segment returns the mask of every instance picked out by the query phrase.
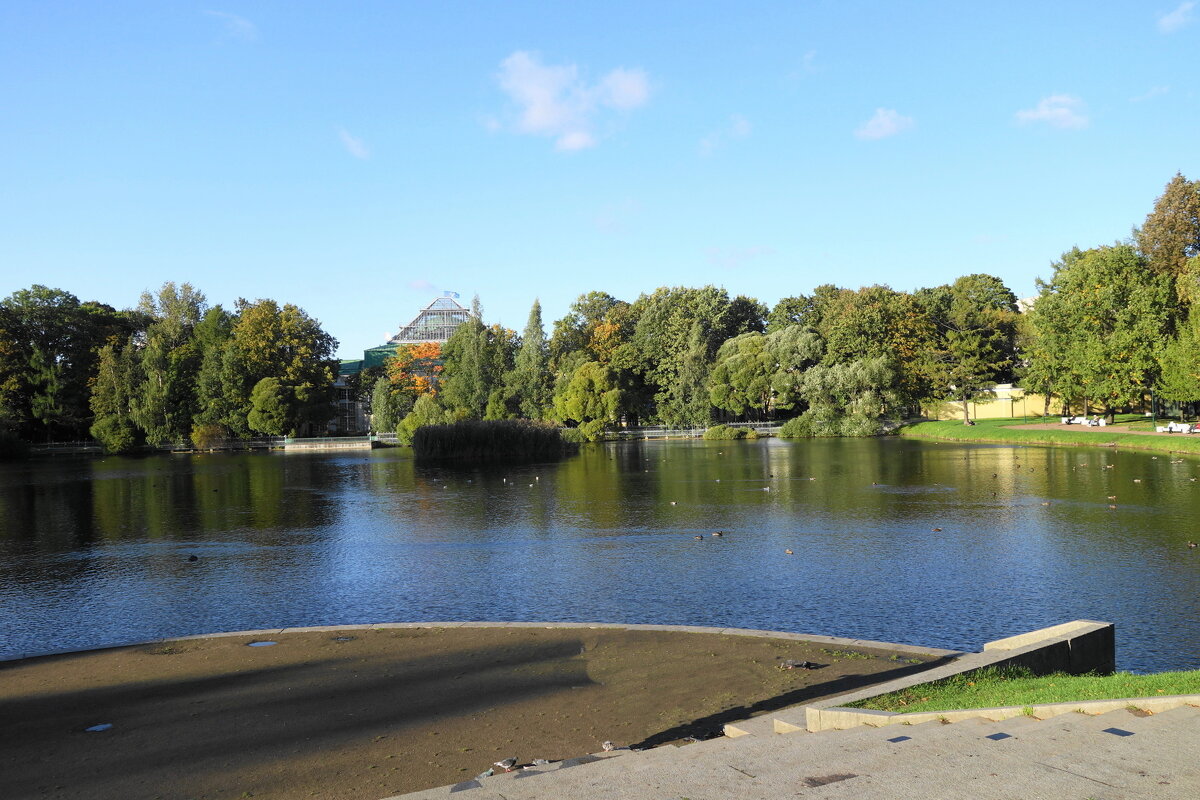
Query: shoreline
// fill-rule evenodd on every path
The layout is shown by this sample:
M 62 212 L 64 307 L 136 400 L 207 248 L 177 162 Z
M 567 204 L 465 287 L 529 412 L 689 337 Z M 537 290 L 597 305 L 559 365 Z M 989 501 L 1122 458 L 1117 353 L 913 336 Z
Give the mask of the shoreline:
M 1008 419 L 996 420 L 981 420 L 971 426 L 964 425 L 960 420 L 924 421 L 900 428 L 899 437 L 908 439 L 945 442 L 1041 446 L 1096 447 L 1153 452 L 1200 455 L 1200 436 L 1176 433 L 1160 433 L 1152 431 L 1121 430 L 1119 425 L 1100 427 L 1069 426 L 1058 423 L 1025 423 Z
M 328 798 L 370 800 L 463 781 L 505 758 L 564 760 L 597 751 L 603 741 L 645 748 L 715 735 L 726 722 L 863 688 L 943 664 L 952 652 L 904 645 L 885 650 L 866 640 L 723 628 L 680 629 L 676 626 L 451 622 L 323 627 L 209 634 L 0 663 L 0 701 L 12 722 L 0 728 L 0 768 L 7 798 L 163 797 L 168 798 Z M 780 669 L 788 659 L 819 665 L 813 669 Z

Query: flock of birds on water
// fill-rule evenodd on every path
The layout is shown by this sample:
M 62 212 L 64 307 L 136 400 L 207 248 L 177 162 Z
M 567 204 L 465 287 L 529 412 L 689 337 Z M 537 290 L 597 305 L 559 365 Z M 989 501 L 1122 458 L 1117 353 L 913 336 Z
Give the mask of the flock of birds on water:
M 1187 549 L 1197 549 L 1200 544 L 1189 539 L 1186 543 Z M 504 485 L 517 486 L 516 482 L 504 476 L 501 480 Z M 729 531 L 715 531 L 710 534 L 711 537 L 725 537 Z M 532 488 L 540 482 L 540 476 L 535 475 L 528 487 Z M 1170 459 L 1169 464 L 1176 465 L 1185 463 L 1184 459 Z M 1103 464 L 1099 469 L 1114 470 L 1115 464 Z M 199 559 L 195 554 L 187 556 L 187 561 L 196 563 Z M 1106 507 L 1112 511 L 1119 507 L 1114 503 L 1110 502 Z M 939 533 L 944 530 L 940 527 L 932 527 L 930 532 Z M 1109 501 L 1116 501 L 1117 494 L 1105 496 Z M 701 535 L 694 535 L 694 540 L 701 541 L 707 538 Z M 792 549 L 785 549 L 784 554 L 790 556 L 795 554 Z M 771 492 L 771 486 L 766 486 L 759 489 L 763 492 Z M 1132 483 L 1142 484 L 1142 478 L 1133 478 Z M 799 480 L 816 481 L 816 477 L 799 478 Z M 670 500 L 669 506 L 678 506 L 678 501 Z M 1051 501 L 1043 501 L 1040 505 L 1047 506 L 1052 505 Z M 1025 470 L 1029 473 L 1035 472 L 1036 468 L 1029 467 Z M 999 473 L 994 472 L 990 475 L 994 479 L 999 478 Z M 1023 465 L 1014 464 L 1014 469 L 1021 470 Z M 1197 477 L 1190 477 L 1189 481 L 1194 483 L 1198 481 Z M 873 481 L 870 486 L 879 486 L 884 485 Z M 1014 461 L 1020 461 L 1020 455 L 1014 455 Z M 1071 468 L 1073 472 L 1078 470 L 1078 464 Z M 775 474 L 769 473 L 768 478 L 775 479 Z M 472 484 L 474 479 L 467 479 L 465 483 Z M 993 491 L 991 495 L 996 498 L 999 492 Z M 1151 460 L 1158 460 L 1159 456 L 1151 456 Z M 443 484 L 441 489 L 448 489 L 449 485 Z M 721 479 L 716 477 L 715 482 L 720 483 Z M 642 471 L 649 474 L 649 468 Z M 723 451 L 719 451 L 717 455 L 723 455 Z M 1079 464 L 1086 465 L 1086 461 Z M 649 462 L 649 458 L 643 460 Z

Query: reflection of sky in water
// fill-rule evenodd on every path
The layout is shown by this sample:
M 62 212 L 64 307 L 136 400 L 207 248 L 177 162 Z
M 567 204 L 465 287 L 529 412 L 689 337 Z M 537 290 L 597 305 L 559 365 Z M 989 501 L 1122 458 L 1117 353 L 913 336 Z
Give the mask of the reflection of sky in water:
M 0 655 L 220 630 L 381 621 L 479 619 L 646 622 L 765 628 L 975 649 L 984 641 L 1075 618 L 1117 621 L 1120 665 L 1135 669 L 1200 667 L 1199 552 L 1186 548 L 1200 506 L 1197 461 L 1112 451 L 933 444 L 897 440 L 626 443 L 595 448 L 560 464 L 467 471 L 417 467 L 402 449 L 343 455 L 247 455 L 44 461 L 0 467 Z

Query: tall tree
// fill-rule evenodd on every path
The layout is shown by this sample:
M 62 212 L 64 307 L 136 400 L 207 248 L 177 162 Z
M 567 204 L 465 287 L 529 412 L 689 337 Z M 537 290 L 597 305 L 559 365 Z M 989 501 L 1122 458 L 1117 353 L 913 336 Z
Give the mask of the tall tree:
M 1200 254 L 1200 181 L 1189 181 L 1178 172 L 1167 185 L 1140 229 L 1135 232 L 1138 248 L 1146 258 L 1151 269 L 1161 274 L 1167 274 L 1177 280 L 1183 276 L 1188 259 Z
M 613 353 L 613 364 L 639 375 L 653 395 L 653 414 L 668 424 L 705 424 L 709 418 L 708 394 L 705 384 L 708 366 L 721 343 L 733 336 L 749 331 L 763 331 L 766 309 L 756 301 L 743 297 L 730 299 L 724 290 L 708 286 L 699 289 L 662 287 L 649 295 L 641 295 L 630 311 L 636 319 L 630 338 Z
M 124 453 L 131 450 L 140 443 L 140 437 L 132 415 L 133 396 L 140 382 L 138 375 L 139 368 L 136 350 L 130 342 L 111 342 L 99 350 L 96 373 L 91 382 L 90 407 L 94 418 L 89 432 L 108 453 Z
M 478 419 L 484 416 L 491 387 L 488 377 L 488 367 L 486 354 L 487 330 L 481 318 L 482 312 L 478 296 L 473 297 L 470 318 L 456 329 L 444 347 L 444 373 L 441 383 L 441 400 L 446 408 L 465 417 Z
M 234 318 L 219 305 L 208 309 L 193 330 L 193 340 L 199 353 L 199 366 L 193 389 L 195 413 L 193 419 L 193 431 L 198 427 L 208 428 L 211 434 L 220 438 L 226 434 L 226 422 L 236 411 L 226 396 L 222 377 L 224 368 L 225 351 L 232 334 Z
M 964 423 L 969 422 L 969 402 L 996 383 L 1011 379 L 1015 358 L 1016 318 L 1016 298 L 998 277 L 982 274 L 959 277 L 947 290 L 944 295 L 946 301 L 936 319 L 939 337 L 929 352 L 928 369 L 930 377 L 931 396 L 956 400 L 962 403 Z
M 187 282 L 179 286 L 169 281 L 154 295 L 144 292 L 137 310 L 155 321 L 147 328 L 140 353 L 141 383 L 133 398 L 133 418 L 151 442 L 173 441 L 188 438 L 197 409 L 195 392 L 196 378 L 201 365 L 202 353 L 191 335 L 207 309 L 204 296 Z
M 1149 270 L 1145 259 L 1130 245 L 1120 244 L 1083 251 L 1076 248 L 1063 255 L 1049 283 L 1039 282 L 1041 291 L 1029 318 L 1036 338 L 1043 341 L 1033 353 L 1045 362 L 1038 368 L 1054 376 L 1054 391 L 1066 399 L 1082 401 L 1085 411 L 1092 403 L 1111 418 L 1116 409 L 1139 402 L 1158 380 L 1157 352 L 1170 337 L 1175 300 L 1170 276 Z
M 250 431 L 246 418 L 252 409 L 251 391 L 264 378 L 276 378 L 294 391 L 295 399 L 289 429 L 299 429 L 306 424 L 320 424 L 330 417 L 333 392 L 335 339 L 322 330 L 319 322 L 294 305 L 288 304 L 281 307 L 273 300 L 259 300 L 253 303 L 239 300 L 237 317 L 224 348 L 221 374 L 224 399 L 229 411 L 223 422 L 234 432 L 244 436 Z
M 88 401 L 88 382 L 94 372 L 98 352 L 113 336 L 121 340 L 130 333 L 134 324 L 130 315 L 118 313 L 109 306 L 92 302 L 81 303 L 76 296 L 62 290 L 37 285 L 18 291 L 0 302 L 0 333 L 5 337 L 0 346 L 0 396 L 10 417 L 24 438 L 73 438 L 85 435 L 92 421 Z
M 544 417 L 551 402 L 551 385 L 548 367 L 548 346 L 543 327 L 540 302 L 535 299 L 522 336 L 520 348 L 517 352 L 513 369 L 505 375 L 506 394 L 513 399 L 521 416 L 527 419 L 536 420 Z

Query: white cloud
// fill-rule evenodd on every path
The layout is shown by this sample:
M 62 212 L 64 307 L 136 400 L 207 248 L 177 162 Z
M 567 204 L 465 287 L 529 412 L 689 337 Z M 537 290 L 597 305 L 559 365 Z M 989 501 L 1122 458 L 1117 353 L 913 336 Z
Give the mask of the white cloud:
M 1083 101 L 1079 98 L 1071 95 L 1057 94 L 1043 98 L 1035 108 L 1020 110 L 1015 114 L 1017 121 L 1023 124 L 1043 122 L 1057 128 L 1070 129 L 1081 129 L 1087 127 L 1089 122 Z
M 369 149 L 363 140 L 352 135 L 345 128 L 337 128 L 339 138 L 348 153 L 358 159 L 369 159 L 371 154 Z
M 599 84 L 601 102 L 615 109 L 628 110 L 644 105 L 649 100 L 649 84 L 644 72 L 640 70 L 629 70 L 618 68 L 607 74 Z
M 1130 102 L 1142 102 L 1167 93 L 1171 90 L 1166 86 L 1155 86 L 1148 90 L 1148 91 L 1141 95 L 1130 98 Z
M 1195 0 L 1189 0 L 1182 3 L 1172 11 L 1159 17 L 1157 23 L 1157 27 L 1161 33 L 1170 34 L 1184 27 L 1193 21 L 1192 13 L 1196 5 Z
M 649 80 L 643 70 L 619 68 L 612 70 L 592 86 L 580 77 L 576 65 L 543 65 L 535 54 L 518 50 L 503 60 L 497 78 L 500 88 L 517 104 L 518 116 L 513 127 L 517 132 L 554 138 L 556 149 L 567 151 L 584 149 L 595 145 L 598 140 L 594 131 L 598 117 L 606 110 L 629 111 L 646 104 L 650 94 Z
M 240 16 L 227 12 L 212 10 L 206 10 L 202 13 L 218 18 L 224 23 L 225 33 L 230 38 L 248 42 L 258 39 L 258 30 L 254 23 Z
M 426 291 L 434 288 L 435 284 L 425 279 L 415 279 L 408 282 L 408 287 L 413 290 Z
M 914 119 L 903 115 L 892 109 L 878 108 L 872 118 L 855 130 L 854 134 L 856 138 L 863 140 L 878 140 L 896 135 L 914 127 L 915 123 Z
M 724 144 L 727 140 L 747 138 L 752 132 L 753 128 L 751 123 L 743 116 L 739 114 L 732 114 L 726 127 L 712 132 L 702 138 L 699 143 L 698 150 L 702 156 L 710 156 L 713 152 Z

